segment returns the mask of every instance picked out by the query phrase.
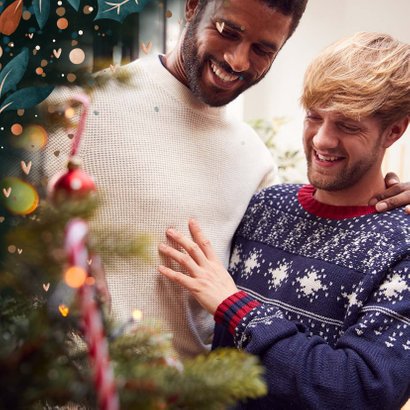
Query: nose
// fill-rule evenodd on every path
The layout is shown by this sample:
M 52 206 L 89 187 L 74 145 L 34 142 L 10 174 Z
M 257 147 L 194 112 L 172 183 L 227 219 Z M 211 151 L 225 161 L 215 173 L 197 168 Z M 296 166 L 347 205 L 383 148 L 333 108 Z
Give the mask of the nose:
M 315 134 L 312 139 L 313 146 L 318 150 L 322 150 L 324 151 L 338 147 L 339 141 L 334 131 L 331 126 L 329 126 L 326 122 L 322 122 L 317 128 Z
M 249 55 L 249 48 L 244 44 L 233 45 L 229 50 L 224 51 L 224 59 L 229 65 L 233 71 L 238 72 L 242 72 L 246 71 L 250 68 Z

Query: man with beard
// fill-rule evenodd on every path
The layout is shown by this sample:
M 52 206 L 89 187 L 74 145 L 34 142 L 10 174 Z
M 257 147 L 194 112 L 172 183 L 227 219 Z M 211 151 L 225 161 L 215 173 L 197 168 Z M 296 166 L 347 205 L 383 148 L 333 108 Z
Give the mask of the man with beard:
M 159 248 L 162 253 L 182 266 L 189 276 L 161 265 L 159 271 L 175 282 L 183 285 L 216 320 L 214 347 L 233 346 L 259 356 L 264 366 L 269 390 L 268 396 L 242 404 L 242 409 L 399 409 L 410 396 L 410 220 L 401 209 L 380 213 L 367 203 L 384 185 L 381 165 L 386 150 L 403 135 L 409 123 L 410 107 L 410 46 L 382 33 L 359 33 L 327 47 L 307 68 L 301 102 L 306 111 L 303 139 L 308 166 L 309 185 L 278 185 L 266 188 L 254 196 L 234 237 L 229 275 L 196 221 L 190 220 L 189 226 L 194 242 L 175 230 L 167 230 L 168 237 L 184 249 L 186 254 L 162 243 Z
M 130 77 L 125 84 L 111 79 L 92 92 L 92 105 L 79 151 L 86 171 L 94 177 L 104 201 L 93 223 L 101 227 L 114 227 L 128 238 L 140 233 L 150 234 L 149 258 L 145 262 L 139 259 L 127 260 L 112 254 L 100 255 L 105 263 L 114 319 L 126 323 L 134 309 L 140 309 L 146 318 L 160 318 L 163 330 L 172 332 L 174 345 L 180 356 L 193 356 L 208 349 L 213 327 L 212 317 L 181 289 L 165 280 L 155 270 L 160 261 L 155 244 L 163 240 L 164 229 L 171 226 L 184 230 L 187 218 L 195 217 L 202 223 L 213 242 L 218 256 L 227 266 L 232 237 L 254 192 L 261 186 L 273 182 L 271 155 L 252 129 L 248 126 L 229 117 L 223 106 L 264 77 L 279 51 L 295 29 L 304 11 L 307 0 L 209 0 L 187 0 L 185 12 L 187 23 L 177 47 L 167 55 L 141 59 L 117 70 L 116 76 Z M 64 153 L 69 153 L 69 141 L 63 131 L 49 140 L 45 162 L 48 176 L 64 168 Z M 66 101 L 74 93 L 60 90 L 48 102 Z

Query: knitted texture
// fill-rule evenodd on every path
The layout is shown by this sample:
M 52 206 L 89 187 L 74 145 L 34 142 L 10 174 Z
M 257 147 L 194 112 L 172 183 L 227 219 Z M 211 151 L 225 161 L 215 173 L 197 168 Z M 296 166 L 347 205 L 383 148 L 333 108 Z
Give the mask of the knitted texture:
M 255 132 L 247 125 L 229 118 L 224 108 L 213 108 L 200 103 L 186 87 L 174 78 L 161 64 L 156 56 L 139 60 L 117 70 L 124 70 L 131 78 L 124 84 L 112 79 L 92 92 L 92 105 L 79 151 L 84 163 L 84 170 L 94 177 L 99 191 L 103 195 L 101 208 L 93 223 L 97 228 L 116 227 L 128 239 L 138 234 L 148 234 L 150 238 L 149 261 L 139 259 L 125 260 L 110 254 L 101 255 L 105 264 L 109 287 L 112 297 L 113 317 L 122 322 L 130 318 L 133 310 L 137 308 L 143 311 L 144 318 L 157 320 L 164 331 L 173 332 L 175 349 L 183 356 L 193 356 L 209 348 L 213 327 L 213 319 L 180 287 L 157 273 L 157 265 L 169 262 L 160 259 L 157 249 L 158 243 L 166 241 L 165 230 L 171 226 L 187 234 L 188 218 L 196 218 L 212 241 L 218 255 L 227 265 L 232 237 L 254 192 L 271 178 L 273 166 L 270 154 Z M 63 130 L 51 135 L 44 158 L 44 165 L 48 177 L 64 169 L 71 141 Z M 49 101 L 55 103 L 67 100 L 77 90 L 59 89 L 49 97 Z M 106 70 L 106 75 L 110 76 L 110 70 Z
M 216 327 L 214 346 L 235 345 L 260 356 L 265 367 L 269 393 L 267 397 L 241 405 L 247 409 L 399 409 L 410 395 L 410 218 L 400 209 L 378 214 L 369 207 L 360 207 L 361 217 L 355 207 L 335 207 L 318 203 L 313 197 L 314 189 L 310 186 L 283 185 L 268 188 L 255 195 L 234 238 L 230 270 L 241 291 L 222 303 L 215 315 L 220 323 Z M 253 300 L 259 301 L 261 305 L 249 309 Z M 320 217 L 306 210 L 318 212 L 328 218 Z

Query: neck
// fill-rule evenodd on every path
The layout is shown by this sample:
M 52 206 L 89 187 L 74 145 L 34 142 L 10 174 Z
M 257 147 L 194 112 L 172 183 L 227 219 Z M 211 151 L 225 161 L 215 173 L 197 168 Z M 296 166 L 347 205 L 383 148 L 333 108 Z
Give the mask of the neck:
M 348 188 L 336 191 L 329 191 L 322 189 L 316 189 L 314 197 L 316 200 L 324 204 L 339 206 L 367 206 L 372 197 L 386 189 L 385 182 L 380 170 L 377 176 L 368 177 L 362 180 L 358 183 Z
M 185 33 L 185 29 L 181 36 L 177 46 L 163 57 L 162 61 L 164 65 L 171 74 L 179 81 L 183 84 L 188 87 L 188 83 L 182 59 L 182 54 L 181 50 Z

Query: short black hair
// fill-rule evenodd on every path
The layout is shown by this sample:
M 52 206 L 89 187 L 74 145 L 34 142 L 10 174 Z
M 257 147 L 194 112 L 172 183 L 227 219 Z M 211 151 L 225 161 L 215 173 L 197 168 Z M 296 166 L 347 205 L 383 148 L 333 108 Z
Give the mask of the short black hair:
M 305 11 L 308 0 L 259 0 L 266 3 L 270 7 L 276 9 L 286 16 L 292 16 L 292 21 L 288 35 L 288 39 L 292 35 L 297 27 L 304 12 Z
M 302 16 L 305 10 L 308 0 L 254 0 L 259 1 L 266 3 L 270 8 L 278 10 L 281 13 L 286 16 L 292 16 L 292 22 L 288 34 L 288 38 L 292 35 L 297 27 Z M 199 8 L 198 12 L 201 12 L 208 2 L 214 0 L 199 0 Z M 246 1 L 251 1 L 249 0 L 243 0 Z M 221 0 L 219 1 L 225 1 Z

